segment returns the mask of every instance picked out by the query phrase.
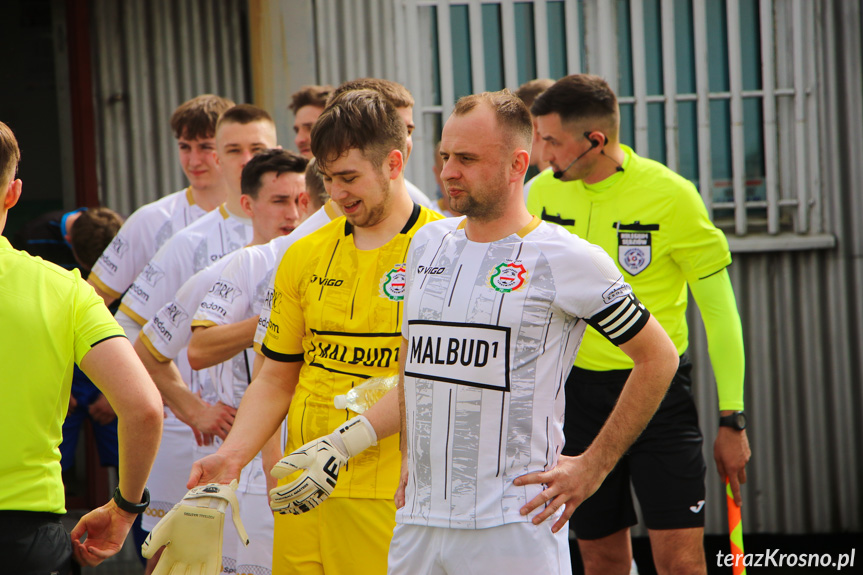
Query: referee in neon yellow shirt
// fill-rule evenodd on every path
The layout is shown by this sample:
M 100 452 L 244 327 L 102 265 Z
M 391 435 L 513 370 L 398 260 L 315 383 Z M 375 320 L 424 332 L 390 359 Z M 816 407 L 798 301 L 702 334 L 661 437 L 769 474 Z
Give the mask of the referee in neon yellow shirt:
M 669 334 L 680 355 L 680 367 L 665 399 L 648 427 L 600 488 L 572 517 L 587 575 L 629 573 L 631 562 L 630 527 L 637 522 L 629 484 L 633 485 L 649 533 L 655 563 L 660 572 L 706 573 L 703 538 L 706 466 L 702 454 L 703 441 L 690 388 L 692 366 L 687 358 L 688 332 L 686 321 L 687 287 L 692 291 L 704 321 L 719 397 L 720 427 L 713 451 L 719 473 L 729 478 L 737 503 L 741 501 L 739 484 L 745 482 L 745 466 L 750 456 L 743 411 L 744 356 L 741 324 L 728 272 L 731 257 L 725 235 L 713 225 L 694 185 L 663 165 L 640 156 L 619 141 L 619 109 L 615 95 L 603 79 L 588 75 L 571 75 L 558 81 L 538 97 L 531 108 L 541 145 L 537 153 L 552 166 L 533 181 L 528 200 L 528 211 L 606 249 L 636 294 Z M 578 455 L 592 442 L 614 405 L 633 362 L 590 327 L 566 384 L 565 455 Z
M 0 236 L 0 387 L 0 400 L 6 409 L 0 423 L 0 546 L 4 573 L 70 573 L 72 556 L 83 565 L 96 565 L 119 550 L 137 514 L 146 509 L 148 497 L 145 485 L 161 435 L 162 413 L 160 396 L 122 331 L 99 298 L 77 271 L 71 272 L 12 248 L 6 237 Z M 62 438 L 61 427 L 67 413 L 74 362 L 78 364 L 108 399 L 118 415 L 119 455 L 119 485 L 111 501 L 83 517 L 69 536 L 59 522 L 65 510 L 59 446 Z M 8 210 L 16 204 L 22 192 L 22 180 L 14 179 L 20 154 L 15 136 L 6 124 L 0 122 L 0 233 L 5 226 Z

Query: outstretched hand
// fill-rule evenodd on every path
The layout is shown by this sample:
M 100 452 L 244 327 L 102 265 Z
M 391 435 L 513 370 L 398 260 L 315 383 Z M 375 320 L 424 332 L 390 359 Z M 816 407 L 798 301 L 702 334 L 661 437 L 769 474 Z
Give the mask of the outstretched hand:
M 197 486 L 211 484 L 209 483 L 228 484 L 233 480 L 239 480 L 240 473 L 243 466 L 233 461 L 222 452 L 217 452 L 194 462 L 186 485 L 187 489 L 191 489 Z
M 556 513 L 560 508 L 564 507 L 562 514 L 552 527 L 552 532 L 556 533 L 564 526 L 579 505 L 588 498 L 598 489 L 606 475 L 589 465 L 582 456 L 560 456 L 557 466 L 548 471 L 531 473 L 514 479 L 514 485 L 542 484 L 546 486 L 543 491 L 519 510 L 522 515 L 527 515 L 544 505 L 546 507 L 532 519 L 533 524 L 538 525 Z

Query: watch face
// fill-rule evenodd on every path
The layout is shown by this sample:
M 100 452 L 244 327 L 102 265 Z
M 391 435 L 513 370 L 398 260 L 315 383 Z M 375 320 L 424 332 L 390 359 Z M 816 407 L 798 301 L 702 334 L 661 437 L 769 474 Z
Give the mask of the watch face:
M 720 426 L 729 427 L 733 429 L 742 430 L 746 429 L 747 420 L 744 412 L 740 411 L 741 412 L 736 412 L 720 418 Z

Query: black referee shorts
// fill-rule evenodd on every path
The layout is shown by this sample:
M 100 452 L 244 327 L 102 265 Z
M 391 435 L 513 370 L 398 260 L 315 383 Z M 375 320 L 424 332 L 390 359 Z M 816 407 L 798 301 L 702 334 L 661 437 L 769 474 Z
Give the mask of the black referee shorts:
M 20 575 L 67 575 L 71 573 L 72 565 L 72 548 L 70 536 L 60 522 L 60 514 L 50 513 L 13 511 L 0 511 L 0 549 L 2 553 L 0 560 L 0 570 L 4 573 L 14 573 Z
M 698 423 L 698 415 L 691 393 L 691 364 L 684 354 L 673 381 L 657 412 L 642 434 L 607 477 L 597 492 L 576 509 L 571 522 L 578 538 L 588 540 L 601 538 L 637 524 L 630 482 L 638 499 L 647 529 L 671 529 L 704 527 L 705 476 L 706 467 L 702 451 L 703 440 Z M 566 403 L 564 455 L 577 455 L 585 451 L 596 436 L 614 407 L 630 370 L 599 372 L 585 370 L 573 367 L 565 385 Z

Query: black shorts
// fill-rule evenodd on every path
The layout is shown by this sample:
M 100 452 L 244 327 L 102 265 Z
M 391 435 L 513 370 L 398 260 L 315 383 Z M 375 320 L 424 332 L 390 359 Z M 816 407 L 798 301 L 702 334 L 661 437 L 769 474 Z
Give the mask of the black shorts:
M 704 511 L 706 467 L 702 451 L 703 440 L 698 423 L 698 415 L 691 393 L 691 365 L 684 355 L 673 381 L 658 410 L 648 426 L 607 477 L 597 492 L 576 509 L 571 522 L 578 538 L 587 540 L 605 537 L 637 523 L 630 487 L 630 481 L 639 501 L 647 529 L 671 529 L 704 527 Z M 565 385 L 566 403 L 564 455 L 579 455 L 589 446 L 612 411 L 630 371 L 622 370 L 599 372 L 584 370 L 574 367 Z
M 59 514 L 34 512 L 10 511 L 0 511 L 0 547 L 3 551 L 1 572 L 25 575 L 46 575 L 51 574 L 68 575 L 72 568 L 72 546 L 70 536 L 61 523 Z

